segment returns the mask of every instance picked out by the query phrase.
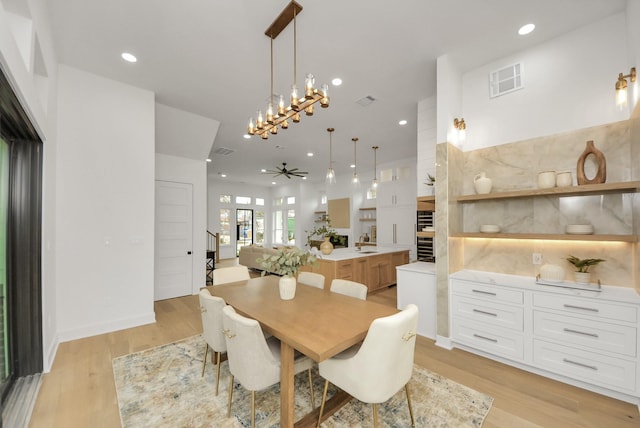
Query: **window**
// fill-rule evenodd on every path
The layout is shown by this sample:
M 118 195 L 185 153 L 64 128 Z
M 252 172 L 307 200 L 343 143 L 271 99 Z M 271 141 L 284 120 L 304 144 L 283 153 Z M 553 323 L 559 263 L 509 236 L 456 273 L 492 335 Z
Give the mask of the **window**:
M 266 205 L 265 204 L 265 200 L 262 198 L 256 198 L 255 201 L 255 205 L 262 206 Z
M 376 199 L 377 193 L 376 195 L 376 190 L 375 188 L 371 188 L 367 190 L 367 194 L 366 197 L 368 200 L 372 199 Z
M 295 211 L 294 209 L 290 209 L 288 210 L 287 211 L 287 244 L 291 245 L 295 245 Z
M 251 197 L 237 196 L 236 196 L 235 200 L 236 204 L 245 205 L 251 204 L 252 199 Z
M 274 205 L 277 206 L 282 206 L 283 204 L 283 198 L 281 197 L 274 199 Z
M 220 223 L 220 245 L 229 245 L 231 242 L 231 237 L 230 232 L 231 228 L 230 221 L 230 215 L 231 209 L 220 209 L 220 215 L 219 219 Z
M 290 205 L 294 205 L 295 203 L 295 197 L 287 197 L 287 204 Z
M 326 194 L 323 194 L 321 197 L 321 205 L 326 205 L 327 203 L 327 198 Z
M 231 202 L 231 195 L 220 195 L 220 200 L 219 198 L 220 203 L 230 204 Z
M 279 210 L 274 212 L 273 221 L 273 231 L 274 229 L 273 242 L 276 243 L 284 243 L 283 238 L 283 211 Z
M 265 224 L 265 215 L 264 211 L 255 211 L 254 215 L 255 221 L 255 244 L 264 244 Z

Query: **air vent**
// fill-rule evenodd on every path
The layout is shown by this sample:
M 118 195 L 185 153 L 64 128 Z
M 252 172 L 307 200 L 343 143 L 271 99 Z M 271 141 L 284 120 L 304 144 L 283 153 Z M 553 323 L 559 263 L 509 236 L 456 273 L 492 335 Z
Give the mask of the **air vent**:
M 491 72 L 489 76 L 490 90 L 490 97 L 493 98 L 518 90 L 523 88 L 522 77 L 522 64 L 518 63 Z
M 218 147 L 220 148 L 215 149 L 213 153 L 219 155 L 223 155 L 225 156 L 230 154 L 234 152 L 234 150 L 228 148 L 222 147 Z
M 377 100 L 372 96 L 368 95 L 356 101 L 356 103 L 363 107 L 369 106 L 371 104 Z

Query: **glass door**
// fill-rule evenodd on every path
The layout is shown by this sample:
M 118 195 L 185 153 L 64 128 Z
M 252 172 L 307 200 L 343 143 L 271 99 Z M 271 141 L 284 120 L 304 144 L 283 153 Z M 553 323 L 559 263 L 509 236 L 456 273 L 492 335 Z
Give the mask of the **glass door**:
M 11 369 L 10 365 L 9 350 L 7 306 L 7 273 L 6 269 L 7 261 L 7 220 L 8 206 L 9 156 L 9 148 L 6 142 L 0 139 L 0 312 L 0 391 L 4 392 L 10 379 Z
M 237 231 L 236 250 L 236 256 L 238 256 L 241 247 L 247 245 L 253 244 L 253 209 L 236 209 L 236 227 Z

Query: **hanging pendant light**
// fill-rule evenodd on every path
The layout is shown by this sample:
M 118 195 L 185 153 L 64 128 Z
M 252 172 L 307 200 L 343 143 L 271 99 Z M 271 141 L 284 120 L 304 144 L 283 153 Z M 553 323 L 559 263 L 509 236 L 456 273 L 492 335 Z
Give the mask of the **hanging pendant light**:
M 335 173 L 332 167 L 332 133 L 334 132 L 334 128 L 326 128 L 329 133 L 330 138 L 329 143 L 329 166 L 327 171 L 325 183 L 329 185 L 331 185 L 336 184 L 336 180 Z
M 356 150 L 358 138 L 353 136 L 352 140 L 354 144 L 354 171 L 351 183 L 355 187 L 359 187 L 360 185 L 360 181 L 357 172 L 357 150 Z
M 372 148 L 374 151 L 374 172 L 371 187 L 372 193 L 373 191 L 374 193 L 377 188 L 378 184 L 377 179 L 377 151 L 379 147 L 380 146 L 373 146 Z

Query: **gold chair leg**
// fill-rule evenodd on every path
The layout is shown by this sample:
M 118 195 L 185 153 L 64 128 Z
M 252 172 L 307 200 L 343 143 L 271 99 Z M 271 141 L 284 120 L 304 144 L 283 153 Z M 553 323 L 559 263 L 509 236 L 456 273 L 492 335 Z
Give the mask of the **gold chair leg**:
M 216 388 L 215 395 L 218 396 L 219 386 L 220 372 L 220 368 L 221 352 L 216 352 Z
M 408 385 L 408 382 L 405 386 L 405 390 L 407 398 L 408 405 L 411 421 L 411 426 L 414 427 L 415 427 L 414 417 L 412 409 L 411 401 L 410 396 Z
M 208 343 L 206 343 L 205 354 L 204 352 L 203 360 L 203 364 L 201 377 L 205 376 L 204 375 L 205 367 L 208 354 L 209 347 Z
M 374 403 L 372 405 L 373 418 L 374 424 L 374 428 L 378 428 L 378 418 L 377 405 L 378 404 Z
M 318 419 L 317 428 L 319 428 L 321 423 L 327 393 L 328 389 L 329 381 L 325 379 L 325 384 L 323 392 L 322 400 Z
M 232 397 L 233 389 L 234 377 L 232 374 L 230 377 L 229 389 L 228 400 L 228 408 L 227 417 L 230 417 L 231 415 L 231 411 Z
M 315 401 L 313 384 L 312 379 L 311 369 L 309 369 L 308 372 L 309 384 L 310 388 L 311 406 L 312 410 L 315 410 Z
M 255 391 L 251 391 L 251 428 L 254 428 L 255 426 Z

